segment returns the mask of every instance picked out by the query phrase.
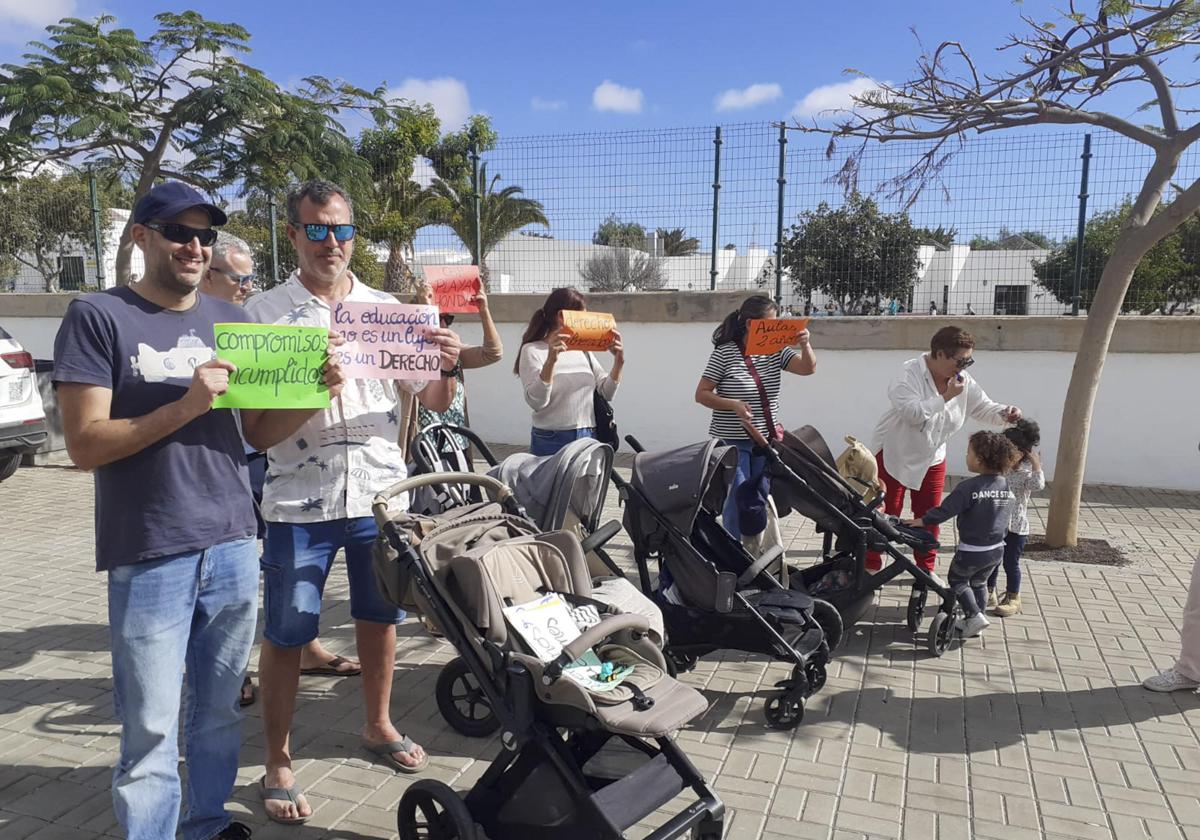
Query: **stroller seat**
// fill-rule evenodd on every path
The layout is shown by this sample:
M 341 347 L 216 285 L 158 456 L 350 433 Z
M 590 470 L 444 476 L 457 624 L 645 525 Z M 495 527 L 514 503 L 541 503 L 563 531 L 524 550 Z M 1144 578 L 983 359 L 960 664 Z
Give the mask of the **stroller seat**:
M 561 531 L 509 540 L 470 551 L 451 560 L 446 570 L 448 591 L 482 638 L 506 651 L 533 675 L 539 699 L 547 704 L 571 707 L 595 719 L 601 728 L 613 733 L 643 737 L 658 737 L 677 730 L 707 710 L 707 703 L 700 693 L 666 676 L 666 662 L 650 634 L 651 622 L 643 615 L 622 612 L 610 605 L 594 600 L 591 579 L 578 541 L 571 533 Z M 596 608 L 602 620 L 572 639 L 575 628 L 566 628 L 565 645 L 543 638 L 539 630 L 534 631 L 544 648 L 536 652 L 504 610 L 537 601 L 550 594 L 562 596 L 570 605 Z M 633 671 L 622 684 L 608 690 L 592 691 L 567 676 L 563 670 L 591 650 L 601 659 L 633 665 Z

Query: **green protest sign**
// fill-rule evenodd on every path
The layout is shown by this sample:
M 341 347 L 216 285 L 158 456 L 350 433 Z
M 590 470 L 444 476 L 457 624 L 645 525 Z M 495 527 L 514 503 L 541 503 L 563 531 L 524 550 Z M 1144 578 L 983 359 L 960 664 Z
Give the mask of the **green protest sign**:
M 214 324 L 214 335 L 217 358 L 233 363 L 237 368 L 230 376 L 229 390 L 214 400 L 215 408 L 326 408 L 331 404 L 328 390 L 323 381 L 323 368 L 327 360 L 328 332 L 327 328 L 237 323 Z

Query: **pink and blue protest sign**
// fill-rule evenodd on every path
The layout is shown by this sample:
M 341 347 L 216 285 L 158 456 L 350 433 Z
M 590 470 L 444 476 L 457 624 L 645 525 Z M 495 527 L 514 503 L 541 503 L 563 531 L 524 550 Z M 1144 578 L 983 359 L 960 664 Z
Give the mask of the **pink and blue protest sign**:
M 347 378 L 359 379 L 435 380 L 441 378 L 441 352 L 438 344 L 429 340 L 429 332 L 439 326 L 438 309 L 432 306 L 394 303 L 343 302 L 337 304 L 333 312 L 333 330 L 343 336 L 346 342 L 335 349 Z

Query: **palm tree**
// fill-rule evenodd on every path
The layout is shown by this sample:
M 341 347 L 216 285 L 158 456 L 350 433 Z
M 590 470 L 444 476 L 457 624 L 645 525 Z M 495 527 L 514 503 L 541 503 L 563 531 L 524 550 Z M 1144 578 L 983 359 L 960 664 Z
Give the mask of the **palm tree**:
M 372 210 L 372 223 L 369 227 L 387 244 L 388 254 L 385 267 L 384 291 L 395 293 L 408 293 L 415 287 L 415 277 L 404 255 L 412 252 L 417 234 L 422 228 L 438 223 L 438 196 L 429 188 L 423 188 L 411 180 L 399 183 L 376 186 L 376 205 Z
M 696 253 L 699 248 L 699 239 L 692 237 L 686 237 L 684 229 L 678 228 L 669 230 L 659 227 L 656 232 L 660 243 L 662 256 L 687 256 Z
M 479 183 L 487 186 L 479 195 L 479 233 L 477 254 L 476 223 L 474 199 L 469 183 L 450 183 L 437 177 L 429 188 L 438 199 L 435 213 L 438 221 L 450 227 L 464 244 L 479 267 L 481 280 L 485 288 L 489 288 L 489 273 L 485 258 L 500 241 L 510 234 L 528 225 L 535 224 L 550 227 L 542 204 L 536 200 L 524 197 L 522 187 L 512 185 L 497 189 L 501 176 L 497 174 L 489 181 L 486 162 L 479 166 Z

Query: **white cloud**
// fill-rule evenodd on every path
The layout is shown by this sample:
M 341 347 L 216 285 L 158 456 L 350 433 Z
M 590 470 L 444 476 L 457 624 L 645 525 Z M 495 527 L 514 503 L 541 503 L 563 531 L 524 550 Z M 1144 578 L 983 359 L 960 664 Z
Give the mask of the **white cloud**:
M 442 77 L 433 79 L 408 78 L 398 86 L 387 90 L 387 96 L 411 101 L 421 104 L 431 104 L 441 122 L 442 132 L 455 131 L 461 127 L 472 112 L 467 86 L 459 80 L 451 77 Z
M 625 87 L 606 79 L 594 89 L 592 99 L 593 107 L 598 111 L 611 111 L 623 113 L 641 113 L 643 106 L 643 92 L 639 89 Z
M 848 81 L 821 86 L 812 90 L 801 100 L 796 103 L 791 113 L 792 118 L 804 118 L 820 116 L 824 112 L 834 110 L 852 110 L 855 106 L 852 97 L 861 95 L 867 91 L 878 88 L 878 83 L 868 78 L 858 77 Z
M 58 22 L 61 18 L 73 16 L 76 10 L 76 0 L 0 0 L 0 30 L 5 22 L 28 27 L 40 28 L 48 24 Z
M 715 103 L 716 111 L 737 110 L 751 108 L 779 98 L 782 94 L 781 86 L 776 83 L 755 83 L 743 89 L 730 89 L 725 91 L 718 96 Z
M 566 102 L 561 100 L 547 100 L 537 96 L 534 96 L 531 101 L 531 108 L 536 111 L 556 111 L 566 109 Z
M 429 187 L 437 175 L 430 161 L 424 157 L 415 157 L 414 164 L 413 180 L 422 187 Z

